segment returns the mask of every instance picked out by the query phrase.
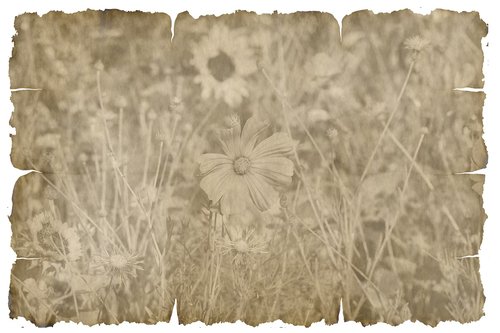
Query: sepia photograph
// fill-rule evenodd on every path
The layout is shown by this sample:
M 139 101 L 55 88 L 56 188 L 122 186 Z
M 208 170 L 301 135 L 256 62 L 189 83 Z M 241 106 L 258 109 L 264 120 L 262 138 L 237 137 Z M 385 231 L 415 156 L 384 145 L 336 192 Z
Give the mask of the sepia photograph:
M 194 15 L 187 10 L 173 16 L 161 11 L 125 10 L 109 8 L 65 12 L 54 8 L 43 13 L 25 11 L 15 15 L 8 71 L 12 108 L 9 158 L 14 168 L 25 171 L 13 187 L 11 212 L 5 222 L 12 232 L 10 245 L 16 258 L 11 271 L 1 272 L 9 281 L 5 299 L 11 320 L 22 318 L 36 327 L 50 327 L 67 321 L 86 325 L 136 323 L 151 325 L 175 321 L 182 325 L 242 322 L 251 327 L 274 322 L 306 327 L 322 322 L 328 326 L 350 321 L 365 326 L 381 323 L 396 326 L 409 321 L 433 326 L 449 321 L 460 324 L 479 322 L 485 315 L 485 298 L 480 257 L 487 211 L 482 205 L 488 154 L 483 136 L 483 108 L 485 104 L 484 40 L 490 33 L 488 24 L 478 11 L 459 11 L 436 8 L 423 15 L 407 9 L 376 13 L 368 7 L 341 16 L 318 10 L 260 13 L 242 8 L 219 15 Z

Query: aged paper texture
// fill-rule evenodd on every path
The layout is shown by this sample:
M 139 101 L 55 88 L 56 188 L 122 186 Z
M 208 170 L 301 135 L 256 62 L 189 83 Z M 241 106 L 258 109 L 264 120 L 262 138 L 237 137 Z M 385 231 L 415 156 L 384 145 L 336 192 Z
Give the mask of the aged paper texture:
M 444 321 L 470 322 L 482 318 L 484 298 L 477 254 L 481 244 L 485 214 L 482 205 L 483 175 L 459 174 L 484 168 L 487 160 L 482 121 L 483 93 L 454 89 L 483 86 L 481 41 L 488 29 L 477 13 L 436 10 L 424 17 L 407 10 L 383 15 L 361 10 L 343 18 L 342 34 L 335 18 L 328 13 L 258 14 L 245 12 L 194 19 L 186 12 L 177 17 L 172 37 L 170 16 L 164 14 L 110 10 L 73 13 L 24 14 L 16 17 L 13 55 L 10 64 L 11 88 L 31 88 L 11 93 L 15 111 L 10 122 L 16 129 L 11 156 L 14 167 L 34 171 L 19 179 L 13 193 L 12 246 L 18 257 L 11 274 L 10 317 L 24 317 L 42 327 L 62 320 L 87 324 L 137 322 L 152 324 L 170 319 L 175 301 L 180 323 L 244 322 L 251 325 L 278 320 L 306 327 L 317 321 L 336 324 L 342 304 L 343 318 L 367 324 L 381 322 L 396 325 L 408 320 L 434 325 Z

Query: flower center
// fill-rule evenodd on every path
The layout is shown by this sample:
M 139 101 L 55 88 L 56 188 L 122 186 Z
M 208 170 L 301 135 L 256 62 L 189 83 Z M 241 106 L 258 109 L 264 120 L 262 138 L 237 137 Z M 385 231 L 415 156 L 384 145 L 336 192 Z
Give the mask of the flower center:
M 111 266 L 116 269 L 120 269 L 124 268 L 127 264 L 127 260 L 123 255 L 117 254 L 115 254 L 110 256 L 109 261 Z
M 246 157 L 243 156 L 238 158 L 234 161 L 233 166 L 235 173 L 239 175 L 243 175 L 247 173 L 249 171 L 251 164 L 250 159 Z
M 234 248 L 237 252 L 244 253 L 248 251 L 249 249 L 249 245 L 244 240 L 240 239 L 234 243 Z
M 209 70 L 212 75 L 217 81 L 222 82 L 231 77 L 235 70 L 235 66 L 232 59 L 224 51 L 219 51 L 218 55 L 209 59 L 207 65 Z

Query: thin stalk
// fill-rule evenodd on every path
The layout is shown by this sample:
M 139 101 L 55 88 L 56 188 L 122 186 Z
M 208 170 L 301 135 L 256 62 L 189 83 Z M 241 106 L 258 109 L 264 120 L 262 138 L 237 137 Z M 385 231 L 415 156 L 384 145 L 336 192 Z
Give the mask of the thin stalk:
M 68 258 L 67 255 L 62 236 L 61 235 L 59 231 L 58 233 L 59 239 L 61 244 L 62 252 L 65 261 L 69 268 L 71 277 L 72 278 L 74 273 Z M 75 309 L 76 316 L 78 321 L 81 322 L 80 313 L 76 297 L 76 294 L 74 289 L 72 285 L 71 288 L 71 292 L 74 305 Z M 53 245 L 55 245 L 57 250 L 57 244 L 56 246 L 51 238 Z
M 27 291 L 40 302 L 40 304 L 46 308 L 57 320 L 58 316 L 53 309 L 51 305 L 47 303 L 48 299 L 47 301 L 37 296 L 39 294 L 38 293 L 29 288 L 25 283 L 16 276 L 13 274 L 11 274 L 12 279 L 15 281 L 23 288 Z M 29 303 L 26 299 L 23 293 L 21 292 L 26 303 L 29 307 Z
M 196 128 L 189 133 L 182 141 L 181 146 L 174 156 L 174 160 L 172 161 L 170 170 L 167 178 L 166 185 L 166 193 L 168 194 L 169 189 L 173 176 L 182 157 L 185 149 L 190 142 L 192 138 L 200 132 L 205 126 L 210 118 L 217 108 L 219 104 L 215 103 L 209 110 L 198 124 Z M 162 180 L 160 186 L 163 182 Z M 163 174 L 162 179 L 163 181 Z
M 346 197 L 348 198 L 350 197 L 349 192 L 338 172 L 338 170 L 334 167 L 330 167 L 328 162 L 325 156 L 314 138 L 301 119 L 295 114 L 295 119 L 297 120 L 301 127 L 304 131 L 313 145 L 323 163 L 326 167 L 330 174 L 332 174 L 339 181 L 340 188 Z M 282 103 L 282 110 L 284 109 L 283 106 L 292 111 L 293 109 L 291 105 L 287 102 L 284 95 L 276 86 L 271 79 L 266 70 L 262 67 L 261 71 L 264 77 L 268 83 L 280 99 Z M 287 131 L 289 134 L 290 138 L 292 137 L 288 120 L 288 116 L 286 116 L 286 122 L 285 120 Z
M 388 131 L 389 127 L 391 124 L 393 119 L 399 108 L 400 103 L 406 89 L 414 67 L 416 61 L 416 57 L 413 57 L 412 61 L 407 72 L 407 74 L 400 91 L 395 104 L 381 134 L 379 136 L 376 144 L 373 150 L 365 167 L 359 182 L 357 190 L 359 189 L 367 174 L 369 170 L 375 156 L 379 148 L 381 143 Z
M 294 215 L 301 224 L 307 230 L 312 234 L 321 242 L 326 246 L 326 248 L 332 251 L 350 267 L 354 271 L 367 281 L 377 292 L 380 292 L 378 286 L 371 281 L 368 277 L 362 270 L 352 263 L 352 261 L 336 249 L 325 239 L 305 224 L 301 219 Z M 361 286 L 361 282 L 355 277 Z
M 289 224 L 288 222 L 287 230 L 284 243 L 284 248 L 282 252 L 283 253 L 281 261 L 281 270 L 280 277 L 275 295 L 275 297 L 268 318 L 269 321 L 273 320 L 276 308 L 279 298 L 283 285 L 284 276 L 287 266 L 287 260 L 288 258 L 286 248 L 288 245 L 291 226 L 290 222 Z M 288 215 L 285 209 L 285 213 L 288 221 Z
M 145 162 L 143 171 L 142 184 L 142 188 L 146 187 L 149 170 L 151 153 L 152 128 L 153 124 L 153 120 L 149 120 L 149 122 L 147 130 L 147 138 L 145 158 Z
M 312 194 L 306 181 L 305 175 L 301 167 L 300 159 L 296 150 L 297 149 L 293 149 L 293 155 L 298 167 L 297 169 L 299 176 L 306 191 L 307 196 L 317 222 L 323 236 L 324 237 L 319 236 L 320 240 L 324 239 L 323 241 L 327 247 L 327 252 L 332 264 L 335 264 L 335 259 L 333 252 L 345 260 L 347 259 L 338 251 L 326 241 L 328 237 L 320 216 L 317 210 L 316 204 L 313 199 Z M 286 94 L 281 92 L 272 82 L 272 81 L 263 68 L 262 72 L 273 89 L 281 100 L 281 110 L 285 125 L 285 128 L 291 140 L 292 139 L 292 135 L 288 116 L 286 108 L 288 104 L 285 98 Z M 282 90 L 284 90 L 285 77 L 284 56 L 282 47 L 280 47 L 280 61 L 282 72 Z M 358 283 L 366 295 L 366 291 L 360 280 L 355 276 Z M 347 262 L 351 267 L 355 267 L 351 262 Z M 375 284 L 369 280 L 374 286 L 378 290 Z M 319 149 L 317 145 L 314 148 Z M 320 156 L 324 156 L 321 152 Z M 359 269 L 356 270 L 362 273 Z M 347 195 L 345 195 L 346 199 L 347 201 Z M 341 180 L 339 177 L 339 183 Z
M 378 263 L 381 259 L 383 252 L 391 237 L 393 231 L 399 220 L 399 217 L 401 213 L 401 209 L 398 209 L 388 229 L 382 242 L 378 248 L 373 260 L 370 266 L 370 269 L 367 275 L 369 280 L 373 279 L 372 278 Z M 405 179 L 405 181 L 400 194 L 400 208 L 403 203 L 409 180 L 412 173 L 413 167 L 416 163 L 411 163 L 410 168 Z M 417 156 L 422 144 L 425 134 L 422 134 L 418 142 L 417 147 L 412 158 L 413 161 L 416 161 Z M 363 305 L 365 300 L 364 294 L 363 297 L 358 304 L 354 312 L 353 318 L 356 318 Z
M 42 173 L 38 173 L 44 180 L 45 181 L 53 188 L 68 202 L 81 214 L 82 214 L 84 218 L 88 220 L 97 231 L 104 235 L 105 233 L 104 231 L 80 206 L 60 189 Z M 114 232 L 115 239 L 118 243 L 120 245 L 124 248 L 124 245 L 122 241 L 118 235 Z M 31 162 L 32 165 L 34 169 L 34 166 L 32 162 Z M 114 231 L 112 228 L 110 230 Z
M 422 178 L 426 184 L 427 186 L 431 191 L 434 190 L 434 187 L 428 176 L 425 173 L 418 163 L 416 162 L 410 154 L 401 143 L 394 135 L 390 130 L 388 130 L 388 134 L 391 139 L 394 143 L 401 151 L 409 161 L 410 162 L 412 166 Z
M 153 183 L 153 186 L 157 186 L 162 158 L 164 142 L 163 144 L 163 140 L 160 144 L 160 147 L 158 156 L 157 165 L 155 171 L 155 175 Z M 158 200 L 159 191 L 159 187 L 156 187 L 155 196 L 152 200 L 151 199 L 149 205 L 148 209 L 148 213 L 151 214 L 153 205 L 156 204 L 157 198 Z
M 102 305 L 99 309 L 97 317 L 97 321 L 99 324 L 103 310 L 106 306 L 105 303 L 108 297 L 111 290 L 113 280 L 114 276 L 112 275 L 111 275 L 106 291 L 106 293 L 104 299 L 102 299 Z
M 104 114 L 104 106 L 102 96 L 101 86 L 100 79 L 100 71 L 98 70 L 96 75 L 97 83 L 98 96 L 101 114 L 103 125 L 105 132 L 106 142 L 109 152 L 111 156 L 113 168 L 138 203 L 147 220 L 151 237 L 153 242 L 154 250 L 155 248 L 156 260 L 157 266 L 162 269 L 160 261 L 162 256 L 158 244 L 154 231 L 152 223 L 151 218 L 139 197 L 132 188 L 129 183 L 122 171 L 120 169 L 116 160 L 114 152 L 111 143 L 110 135 Z

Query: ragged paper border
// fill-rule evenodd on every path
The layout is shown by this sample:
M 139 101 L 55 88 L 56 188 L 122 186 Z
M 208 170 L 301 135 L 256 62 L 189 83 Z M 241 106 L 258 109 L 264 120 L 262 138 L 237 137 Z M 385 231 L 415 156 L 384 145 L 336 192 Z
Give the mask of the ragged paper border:
M 0 324 L 2 331 L 14 332 L 19 331 L 35 331 L 35 326 L 22 318 L 14 320 L 9 319 L 8 296 L 10 281 L 10 272 L 16 256 L 10 246 L 11 230 L 8 218 L 12 208 L 12 193 L 14 184 L 18 177 L 26 173 L 13 168 L 9 157 L 11 145 L 9 133 L 14 133 L 14 129 L 10 128 L 9 121 L 13 106 L 10 100 L 10 83 L 8 75 L 8 62 L 13 46 L 11 38 L 14 34 L 14 17 L 25 12 L 35 12 L 43 14 L 51 10 L 61 10 L 67 12 L 74 12 L 89 9 L 103 9 L 140 10 L 148 12 L 166 12 L 174 20 L 177 14 L 186 10 L 195 18 L 201 15 L 231 13 L 238 9 L 253 11 L 259 13 L 271 13 L 276 10 L 282 13 L 290 13 L 298 11 L 330 11 L 341 24 L 342 17 L 358 10 L 369 9 L 377 13 L 409 8 L 416 13 L 427 14 L 433 9 L 438 8 L 460 11 L 478 11 L 481 17 L 488 25 L 488 36 L 482 41 L 485 58 L 483 71 L 485 76 L 484 91 L 487 95 L 483 112 L 485 139 L 489 157 L 487 169 L 476 172 L 486 174 L 486 182 L 483 196 L 485 209 L 488 216 L 484 229 L 484 238 L 479 255 L 481 267 L 480 271 L 486 297 L 485 316 L 479 321 L 464 325 L 457 323 L 440 323 L 435 329 L 420 323 L 406 323 L 395 328 L 382 324 L 364 328 L 360 323 L 348 322 L 326 327 L 323 322 L 313 324 L 311 328 L 296 327 L 278 322 L 263 324 L 256 329 L 242 323 L 232 324 L 219 324 L 206 327 L 202 322 L 180 327 L 174 314 L 170 323 L 161 323 L 154 326 L 146 326 L 142 324 L 122 324 L 118 326 L 107 326 L 93 327 L 92 330 L 111 332 L 132 332 L 138 329 L 154 332 L 204 330 L 219 332 L 230 332 L 237 330 L 242 332 L 265 331 L 272 329 L 284 328 L 302 332 L 309 330 L 323 332 L 334 330 L 341 332 L 384 332 L 388 331 L 417 332 L 431 330 L 435 332 L 457 332 L 488 331 L 499 326 L 500 314 L 500 263 L 496 254 L 500 254 L 500 207 L 498 203 L 500 199 L 500 100 L 500 71 L 494 68 L 500 67 L 500 14 L 493 0 L 471 1 L 462 0 L 436 1 L 390 1 L 384 0 L 359 1 L 309 0 L 265 1 L 255 0 L 209 1 L 198 0 L 169 2 L 164 0 L 143 0 L 139 2 L 121 2 L 108 0 L 64 1 L 46 0 L 42 1 L 30 0 L 18 0 L 10 4 L 2 2 L 0 16 L 0 140 Z M 65 332 L 69 330 L 90 330 L 82 324 L 59 323 L 49 330 L 56 332 Z

